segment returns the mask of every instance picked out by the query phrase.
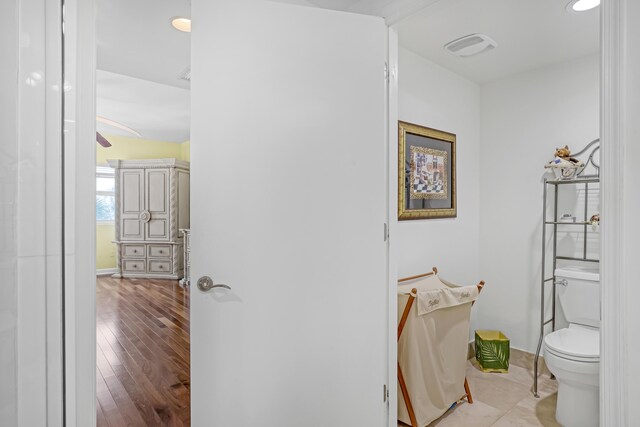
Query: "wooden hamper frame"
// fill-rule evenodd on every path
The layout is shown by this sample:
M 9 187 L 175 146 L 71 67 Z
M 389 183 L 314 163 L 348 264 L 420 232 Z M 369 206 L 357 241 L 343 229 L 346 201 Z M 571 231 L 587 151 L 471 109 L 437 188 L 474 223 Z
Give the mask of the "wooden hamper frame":
M 404 378 L 399 361 L 398 363 L 397 369 L 398 375 L 398 380 L 406 407 L 408 411 L 412 427 L 419 427 Z M 397 340 L 399 341 L 411 309 L 417 296 L 417 288 L 412 288 L 409 298 L 405 306 L 398 328 Z M 420 278 L 427 277 L 438 274 L 438 269 L 434 266 L 431 272 L 423 274 L 400 279 L 397 282 L 400 283 Z M 465 393 L 459 400 L 467 398 L 468 403 L 473 404 L 473 400 L 467 378 L 465 377 L 464 385 Z M 480 281 L 477 286 L 479 294 L 485 285 L 485 281 Z M 476 302 L 473 300 L 472 305 Z

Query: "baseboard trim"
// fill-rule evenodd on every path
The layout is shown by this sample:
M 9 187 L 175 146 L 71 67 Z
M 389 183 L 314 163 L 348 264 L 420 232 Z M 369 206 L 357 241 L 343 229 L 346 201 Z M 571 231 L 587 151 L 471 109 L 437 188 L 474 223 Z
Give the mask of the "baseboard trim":
M 116 273 L 119 271 L 115 268 L 108 268 L 106 269 L 97 269 L 96 272 L 96 276 L 97 276 L 111 275 Z

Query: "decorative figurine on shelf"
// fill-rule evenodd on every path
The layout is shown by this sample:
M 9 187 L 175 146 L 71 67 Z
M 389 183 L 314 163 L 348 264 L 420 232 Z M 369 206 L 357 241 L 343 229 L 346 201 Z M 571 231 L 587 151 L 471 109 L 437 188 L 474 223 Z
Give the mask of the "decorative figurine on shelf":
M 571 152 L 568 146 L 565 147 L 556 149 L 554 160 L 545 165 L 545 168 L 551 168 L 557 180 L 558 179 L 570 179 L 575 178 L 585 167 L 585 163 L 575 158 L 570 157 Z
M 566 144 L 564 148 L 557 148 L 555 152 L 555 157 L 558 157 L 564 159 L 569 160 L 571 152 L 568 146 Z
M 596 214 L 592 215 L 589 222 L 592 226 L 593 231 L 597 231 L 599 224 L 600 220 L 600 216 L 599 214 Z

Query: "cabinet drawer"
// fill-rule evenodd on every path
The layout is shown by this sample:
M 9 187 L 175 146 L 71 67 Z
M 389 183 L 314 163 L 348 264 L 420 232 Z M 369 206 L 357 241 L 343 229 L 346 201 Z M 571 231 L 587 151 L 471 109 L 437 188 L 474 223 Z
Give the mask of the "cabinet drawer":
M 135 245 L 125 244 L 123 245 L 122 246 L 122 256 L 125 257 L 134 257 L 138 258 L 146 256 L 145 255 L 145 246 L 143 245 Z
M 122 264 L 122 268 L 124 272 L 145 272 L 145 260 L 123 260 Z
M 171 255 L 171 245 L 158 245 L 154 244 L 152 245 L 148 245 L 148 257 L 170 257 Z
M 165 273 L 169 274 L 172 272 L 171 261 L 163 259 L 156 260 L 148 260 L 148 273 Z

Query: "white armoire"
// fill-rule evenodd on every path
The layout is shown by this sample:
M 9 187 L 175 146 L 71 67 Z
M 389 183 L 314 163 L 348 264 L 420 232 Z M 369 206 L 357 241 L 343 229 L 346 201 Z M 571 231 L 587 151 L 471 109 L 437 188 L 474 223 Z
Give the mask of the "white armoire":
M 181 279 L 183 272 L 183 237 L 178 229 L 189 229 L 190 222 L 189 205 L 190 172 L 188 162 L 170 158 L 165 159 L 133 160 L 108 160 L 109 165 L 115 169 L 115 242 L 117 246 L 117 273 L 112 277 Z

